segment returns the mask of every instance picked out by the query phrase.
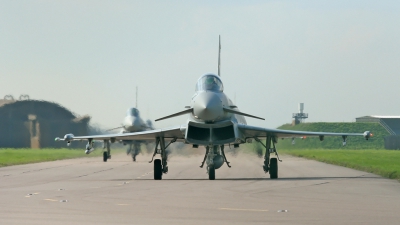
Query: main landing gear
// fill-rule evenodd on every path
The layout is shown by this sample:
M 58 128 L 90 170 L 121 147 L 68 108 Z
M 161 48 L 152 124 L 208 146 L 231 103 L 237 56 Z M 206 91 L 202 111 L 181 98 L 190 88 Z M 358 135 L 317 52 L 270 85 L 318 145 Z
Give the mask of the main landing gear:
M 129 143 L 129 146 L 127 151 L 127 155 L 131 154 L 132 155 L 132 159 L 135 163 L 136 159 L 136 157 L 140 152 L 140 143 L 136 141 L 133 141 L 133 143 Z
M 220 168 L 225 162 L 229 168 L 230 167 L 229 162 L 228 162 L 225 155 L 224 150 L 224 145 L 219 146 L 217 145 L 209 145 L 211 146 L 206 146 L 206 152 L 202 163 L 200 167 L 201 168 L 203 168 L 205 161 L 207 164 L 207 172 L 209 176 L 209 180 L 215 180 L 215 170 Z
M 113 143 L 115 142 L 115 139 L 111 138 L 110 140 L 104 140 L 103 145 L 103 161 L 106 162 L 107 162 L 108 159 L 111 159 L 111 153 L 110 146 L 110 142 Z M 94 151 L 94 142 L 92 138 L 88 139 L 88 144 L 86 146 L 85 154 L 89 154 Z
M 264 158 L 264 163 L 263 168 L 266 174 L 268 171 L 271 179 L 277 179 L 278 177 L 278 161 L 282 162 L 283 161 L 279 159 L 279 156 L 276 149 L 275 143 L 277 142 L 275 137 L 267 136 L 266 142 L 265 146 L 259 139 L 255 137 L 254 139 L 262 145 L 264 146 L 266 150 Z M 276 157 L 277 158 L 272 158 L 270 157 L 271 153 L 275 153 Z
M 149 163 L 153 162 L 153 160 L 156 154 L 160 154 L 161 155 L 161 159 L 155 159 L 154 162 L 154 180 L 160 180 L 162 179 L 162 175 L 168 173 L 167 159 L 168 155 L 166 151 L 167 147 L 172 143 L 173 143 L 177 140 L 176 138 L 172 139 L 168 145 L 165 145 L 165 142 L 164 137 L 157 137 L 156 139 L 156 143 L 154 153 L 152 159 Z M 160 149 L 158 149 L 158 146 L 160 146 Z
M 111 155 L 110 142 L 109 140 L 104 140 L 103 147 L 104 151 L 103 152 L 103 161 L 106 162 L 107 162 L 108 159 L 111 159 Z

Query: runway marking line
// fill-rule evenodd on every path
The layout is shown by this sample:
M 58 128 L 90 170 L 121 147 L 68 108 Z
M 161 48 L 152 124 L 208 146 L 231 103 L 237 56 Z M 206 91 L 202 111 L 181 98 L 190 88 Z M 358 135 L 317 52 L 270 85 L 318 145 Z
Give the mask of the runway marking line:
M 30 194 L 26 194 L 28 195 L 24 196 L 28 198 L 34 195 L 38 195 L 40 193 L 34 193 Z
M 43 200 L 48 201 L 57 202 L 59 200 L 51 199 L 45 199 Z
M 130 204 L 118 204 L 116 205 L 123 206 L 128 206 Z
M 247 209 L 231 208 L 219 208 L 219 210 L 235 211 L 243 211 L 258 212 L 267 212 L 270 210 L 256 209 Z

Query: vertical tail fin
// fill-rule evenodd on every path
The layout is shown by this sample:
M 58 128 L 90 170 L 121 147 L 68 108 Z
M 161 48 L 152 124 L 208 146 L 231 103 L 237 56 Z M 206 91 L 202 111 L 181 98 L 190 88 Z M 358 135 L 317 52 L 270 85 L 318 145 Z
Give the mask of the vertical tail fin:
M 136 104 L 135 108 L 137 109 L 138 105 L 138 88 L 136 85 Z
M 221 53 L 221 38 L 219 34 L 219 46 L 218 61 L 218 76 L 221 76 L 220 70 L 221 58 L 220 59 Z

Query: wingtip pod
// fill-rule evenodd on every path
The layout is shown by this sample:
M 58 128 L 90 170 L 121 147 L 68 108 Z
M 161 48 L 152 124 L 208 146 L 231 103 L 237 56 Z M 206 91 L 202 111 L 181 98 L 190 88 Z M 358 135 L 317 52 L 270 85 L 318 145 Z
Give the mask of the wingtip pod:
M 363 135 L 366 140 L 370 140 L 368 139 L 374 135 L 369 131 L 365 131 L 363 134 Z
M 65 138 L 56 137 L 55 140 L 56 141 L 65 141 L 69 142 L 73 140 L 74 136 L 73 134 L 67 134 L 63 137 Z

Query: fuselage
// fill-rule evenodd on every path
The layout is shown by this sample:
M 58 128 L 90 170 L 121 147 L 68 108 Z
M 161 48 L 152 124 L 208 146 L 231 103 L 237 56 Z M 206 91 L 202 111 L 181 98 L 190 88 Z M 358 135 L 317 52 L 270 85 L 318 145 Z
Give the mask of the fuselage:
M 190 115 L 186 131 L 186 142 L 198 145 L 212 145 L 235 144 L 240 140 L 239 133 L 236 128 L 236 124 L 246 124 L 246 120 L 242 115 L 238 115 L 227 111 L 226 109 L 237 111 L 239 110 L 223 91 L 223 85 L 219 76 L 212 74 L 206 74 L 200 77 L 196 85 L 196 91 L 192 98 L 191 108 L 194 109 Z
M 246 124 L 246 121 L 244 117 L 240 115 L 237 115 L 224 111 L 224 108 L 233 109 L 231 110 L 239 111 L 238 107 L 235 105 L 223 91 L 223 84 L 219 76 L 212 74 L 206 74 L 200 77 L 196 85 L 196 91 L 192 98 L 191 108 L 193 108 L 193 112 L 190 117 L 191 120 L 201 123 L 214 124 L 220 122 L 229 120 L 235 122 L 235 123 Z
M 149 129 L 148 125 L 146 124 L 140 116 L 138 109 L 134 108 L 131 108 L 127 110 L 127 114 L 123 121 L 123 129 L 122 131 L 123 133 L 134 132 L 144 131 Z

